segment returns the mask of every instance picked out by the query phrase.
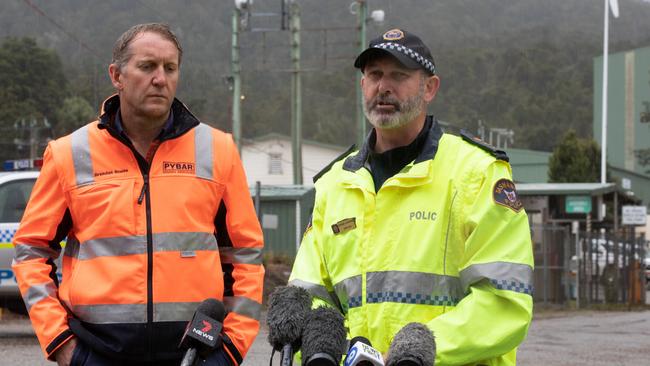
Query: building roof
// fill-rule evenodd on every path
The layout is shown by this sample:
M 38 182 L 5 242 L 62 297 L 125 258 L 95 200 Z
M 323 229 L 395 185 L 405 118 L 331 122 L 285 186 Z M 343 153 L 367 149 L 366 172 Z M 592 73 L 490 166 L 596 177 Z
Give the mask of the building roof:
M 248 145 L 252 144 L 256 142 L 261 142 L 271 140 L 277 140 L 277 139 L 291 142 L 291 137 L 283 134 L 273 132 L 267 134 L 255 137 L 251 139 L 244 139 L 244 145 Z M 337 151 L 344 151 L 348 148 L 345 146 L 327 143 L 306 139 L 302 139 L 302 144 L 316 146 Z
M 608 193 L 616 191 L 617 187 L 615 183 L 607 183 L 603 184 L 599 183 L 519 183 L 517 186 L 517 192 L 521 195 L 525 196 L 536 195 L 589 195 L 594 196 Z
M 291 200 L 295 199 L 299 199 L 315 188 L 313 186 L 297 185 L 260 185 L 260 196 L 266 199 Z M 255 197 L 256 193 L 256 186 L 250 186 L 249 190 L 252 197 Z

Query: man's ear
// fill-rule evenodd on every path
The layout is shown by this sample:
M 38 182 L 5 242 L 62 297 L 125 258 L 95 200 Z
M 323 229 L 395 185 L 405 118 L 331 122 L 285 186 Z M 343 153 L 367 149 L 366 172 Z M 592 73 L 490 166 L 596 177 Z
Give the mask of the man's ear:
M 116 90 L 121 91 L 123 87 L 121 80 L 121 71 L 118 65 L 114 63 L 111 63 L 108 68 L 109 74 L 111 81 L 111 82 Z
M 440 80 L 438 76 L 436 75 L 430 75 L 432 76 L 428 76 L 425 80 L 425 88 L 424 99 L 427 103 L 432 101 L 435 97 L 440 86 Z

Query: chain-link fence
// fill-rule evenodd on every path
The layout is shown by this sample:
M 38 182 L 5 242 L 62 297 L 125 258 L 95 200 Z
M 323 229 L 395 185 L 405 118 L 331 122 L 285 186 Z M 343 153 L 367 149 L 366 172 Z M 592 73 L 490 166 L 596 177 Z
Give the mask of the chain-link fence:
M 646 278 L 644 261 L 648 244 L 644 236 L 634 236 L 630 234 L 616 235 L 610 232 L 585 232 L 571 233 L 569 226 L 532 226 L 535 264 L 535 287 L 534 300 L 546 304 L 567 304 L 573 300 L 579 308 L 600 303 L 617 303 L 640 304 L 645 303 L 645 295 Z

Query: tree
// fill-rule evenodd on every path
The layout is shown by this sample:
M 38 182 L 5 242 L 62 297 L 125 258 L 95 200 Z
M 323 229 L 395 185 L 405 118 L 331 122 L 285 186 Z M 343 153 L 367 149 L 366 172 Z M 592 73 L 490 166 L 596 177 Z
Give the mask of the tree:
M 54 129 L 55 137 L 59 137 L 70 133 L 97 117 L 97 113 L 86 100 L 80 97 L 71 97 L 64 99 L 62 106 L 56 111 L 56 118 L 58 122 Z
M 39 47 L 34 39 L 28 38 L 7 38 L 0 47 L 0 101 L 0 129 L 2 136 L 0 143 L 0 159 L 23 157 L 14 144 L 14 138 L 18 137 L 19 132 L 17 126 L 18 121 L 47 118 L 55 127 L 57 123 L 55 113 L 67 94 L 67 83 L 59 57 L 56 52 Z
M 600 158 L 601 150 L 597 143 L 592 139 L 582 139 L 578 138 L 574 130 L 569 130 L 565 135 L 560 143 L 554 150 L 549 161 L 549 181 L 555 183 L 582 182 L 598 182 L 600 175 Z

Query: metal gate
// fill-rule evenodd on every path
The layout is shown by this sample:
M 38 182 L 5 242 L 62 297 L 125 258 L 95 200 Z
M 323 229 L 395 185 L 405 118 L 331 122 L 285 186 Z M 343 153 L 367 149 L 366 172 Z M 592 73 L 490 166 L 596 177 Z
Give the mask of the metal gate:
M 645 303 L 645 270 L 644 260 L 648 244 L 644 236 L 616 235 L 610 232 L 580 232 L 572 234 L 568 226 L 550 225 L 533 225 L 531 229 L 533 242 L 535 265 L 535 282 L 534 301 L 546 304 L 567 304 L 571 301 L 575 301 L 577 307 L 585 307 L 593 304 L 616 303 L 641 304 Z

